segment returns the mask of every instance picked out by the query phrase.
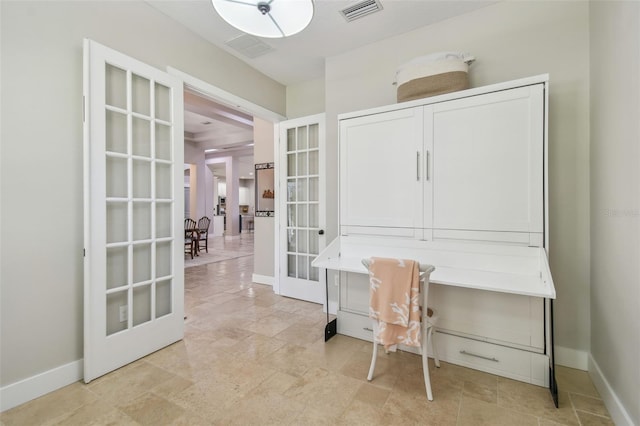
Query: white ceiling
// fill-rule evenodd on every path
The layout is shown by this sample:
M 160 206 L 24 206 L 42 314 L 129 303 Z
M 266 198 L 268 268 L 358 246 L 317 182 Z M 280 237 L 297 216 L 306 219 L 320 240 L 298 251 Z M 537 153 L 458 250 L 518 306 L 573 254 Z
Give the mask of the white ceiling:
M 252 67 L 284 85 L 290 85 L 324 77 L 325 59 L 374 42 L 400 34 L 487 6 L 496 1 L 466 0 L 381 0 L 383 10 L 348 23 L 339 12 L 343 9 L 361 1 L 333 0 L 314 0 L 314 16 L 308 27 L 300 33 L 290 37 L 278 39 L 261 38 L 256 40 L 265 43 L 270 50 L 253 59 L 228 46 L 226 42 L 244 34 L 221 19 L 209 0 L 147 0 L 147 3 L 218 47 L 237 57 Z M 216 148 L 225 153 L 240 156 L 242 165 L 241 176 L 248 176 L 253 170 L 253 149 L 246 146 L 253 141 L 252 117 L 202 98 L 196 94 L 185 93 L 185 140 L 196 142 L 206 149 Z M 224 176 L 224 169 L 219 166 L 210 166 L 216 176 Z
M 253 143 L 253 117 L 244 113 L 216 103 L 209 99 L 185 90 L 184 99 L 185 119 L 184 117 L 185 140 L 194 142 L 204 149 L 216 149 L 220 151 L 242 149 Z
M 314 0 L 314 16 L 308 27 L 300 33 L 287 38 L 273 39 L 263 38 L 259 39 L 273 49 L 261 56 L 251 59 L 224 44 L 243 33 L 226 23 L 217 13 L 209 0 L 146 0 L 149 4 L 210 42 L 242 60 L 254 68 L 284 85 L 289 85 L 324 77 L 325 58 L 344 53 L 356 48 L 481 8 L 497 1 L 466 0 L 380 0 L 384 10 L 347 23 L 339 11 L 360 1 L 332 0 Z

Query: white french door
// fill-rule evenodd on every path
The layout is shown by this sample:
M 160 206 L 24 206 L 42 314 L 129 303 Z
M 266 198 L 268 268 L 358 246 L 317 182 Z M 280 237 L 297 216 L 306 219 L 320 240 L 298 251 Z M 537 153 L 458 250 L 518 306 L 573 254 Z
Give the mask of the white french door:
M 179 79 L 90 40 L 84 40 L 84 218 L 85 261 L 84 290 L 84 381 L 87 382 L 181 339 L 183 335 L 184 310 L 183 239 L 183 86 Z
M 323 114 L 280 122 L 279 162 L 280 166 L 279 191 L 279 234 L 280 244 L 279 281 L 279 291 L 281 295 L 318 303 L 323 303 L 325 299 L 324 277 L 318 268 L 312 267 L 311 263 L 325 246 L 325 118 Z

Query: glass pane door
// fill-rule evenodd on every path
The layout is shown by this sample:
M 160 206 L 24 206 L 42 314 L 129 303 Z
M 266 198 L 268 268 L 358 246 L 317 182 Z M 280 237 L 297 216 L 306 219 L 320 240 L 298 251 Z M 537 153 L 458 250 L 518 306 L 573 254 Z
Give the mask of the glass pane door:
M 182 197 L 183 129 L 182 83 L 174 77 L 92 41 L 85 40 L 85 94 L 87 115 L 85 119 L 85 348 L 84 361 L 86 382 L 181 339 L 183 335 Z
M 104 112 L 106 119 L 105 160 L 106 196 L 105 201 L 107 237 L 106 276 L 107 283 L 104 295 L 106 314 L 105 332 L 107 336 L 136 327 L 173 312 L 170 295 L 173 289 L 172 250 L 177 241 L 171 224 L 173 219 L 172 205 L 175 197 L 172 186 L 175 164 L 171 147 L 170 129 L 171 125 L 168 108 L 160 106 L 170 105 L 169 87 L 109 63 L 105 63 L 105 101 Z
M 323 232 L 324 182 L 321 163 L 324 157 L 322 140 L 324 136 L 323 122 L 314 117 L 310 119 L 297 119 L 298 123 L 291 122 L 281 123 L 281 163 L 286 168 L 285 187 L 282 192 L 285 196 L 281 208 L 286 217 L 284 226 L 283 251 L 287 252 L 282 262 L 281 293 L 288 296 L 321 302 L 323 298 L 320 286 L 320 274 L 318 268 L 312 267 L 311 263 L 319 253 L 324 244 Z
M 287 129 L 287 220 L 287 228 L 288 242 L 287 246 L 288 260 L 288 276 L 298 278 L 318 281 L 319 272 L 317 268 L 311 266 L 311 262 L 319 252 L 318 237 L 319 225 L 318 220 L 319 202 L 318 195 L 319 167 L 318 124 Z

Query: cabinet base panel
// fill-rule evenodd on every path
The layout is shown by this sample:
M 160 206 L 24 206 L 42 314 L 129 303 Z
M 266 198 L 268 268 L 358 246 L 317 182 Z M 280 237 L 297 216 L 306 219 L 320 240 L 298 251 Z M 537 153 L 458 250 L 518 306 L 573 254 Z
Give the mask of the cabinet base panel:
M 549 388 L 549 359 L 547 355 L 523 350 L 444 333 L 435 332 L 435 342 L 440 360 L 445 362 L 544 387 Z M 339 311 L 337 321 L 337 333 L 371 342 L 372 338 L 371 320 L 365 316 L 349 312 Z M 414 349 L 400 346 L 400 350 L 417 353 Z

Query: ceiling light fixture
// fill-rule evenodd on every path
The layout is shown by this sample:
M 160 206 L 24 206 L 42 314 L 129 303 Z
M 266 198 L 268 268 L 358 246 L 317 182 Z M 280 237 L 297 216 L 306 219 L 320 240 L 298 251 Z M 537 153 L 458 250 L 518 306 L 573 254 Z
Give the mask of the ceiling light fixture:
M 216 12 L 229 24 L 246 33 L 265 38 L 279 38 L 294 35 L 307 27 L 313 17 L 314 9 L 313 0 L 262 0 L 258 1 L 252 0 L 211 0 Z

